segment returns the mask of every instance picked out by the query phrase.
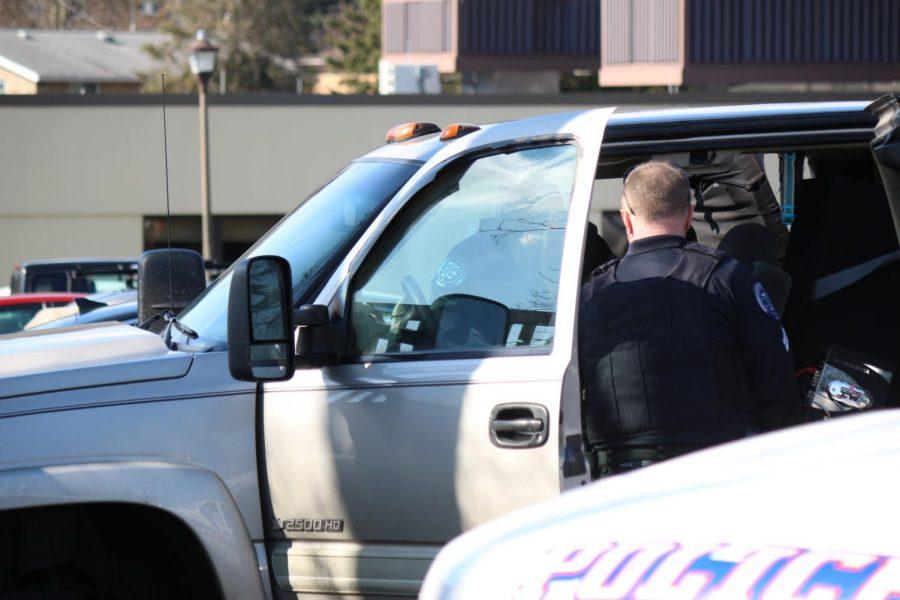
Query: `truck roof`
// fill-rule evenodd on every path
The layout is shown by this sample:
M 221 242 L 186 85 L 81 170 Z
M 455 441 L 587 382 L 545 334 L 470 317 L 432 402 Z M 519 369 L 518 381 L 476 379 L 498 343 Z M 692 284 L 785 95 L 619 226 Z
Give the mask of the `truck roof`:
M 434 155 L 445 144 L 439 140 L 439 134 L 434 133 L 402 142 L 387 143 L 375 149 L 357 160 L 378 160 L 407 161 L 414 164 L 422 164 Z
M 27 268 L 45 266 L 76 265 L 85 265 L 92 266 L 122 264 L 133 264 L 136 268 L 138 260 L 135 258 L 103 258 L 85 257 L 83 258 L 67 258 L 41 259 L 22 261 L 18 266 L 22 268 Z
M 637 139 L 687 133 L 709 135 L 795 129 L 857 127 L 873 127 L 876 119 L 864 110 L 870 101 L 843 101 L 694 107 L 615 112 L 609 119 L 603 141 L 617 141 L 625 139 Z M 436 133 L 404 142 L 385 144 L 357 160 L 397 160 L 420 164 L 428 160 L 444 145 Z
M 863 113 L 865 107 L 871 103 L 867 101 L 844 101 L 840 102 L 816 102 L 710 106 L 616 112 L 609 119 L 609 127 L 639 124 L 656 124 L 668 122 L 687 122 L 696 121 L 775 118 L 816 115 L 825 116 Z

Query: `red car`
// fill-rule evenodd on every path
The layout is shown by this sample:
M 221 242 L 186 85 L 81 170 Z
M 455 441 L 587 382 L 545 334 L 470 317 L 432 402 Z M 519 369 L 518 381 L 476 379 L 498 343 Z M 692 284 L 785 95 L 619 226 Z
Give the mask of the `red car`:
M 62 306 L 84 296 L 86 294 L 74 293 L 24 293 L 4 297 L 0 297 L 0 335 L 16 332 L 22 330 L 38 311 L 44 308 Z

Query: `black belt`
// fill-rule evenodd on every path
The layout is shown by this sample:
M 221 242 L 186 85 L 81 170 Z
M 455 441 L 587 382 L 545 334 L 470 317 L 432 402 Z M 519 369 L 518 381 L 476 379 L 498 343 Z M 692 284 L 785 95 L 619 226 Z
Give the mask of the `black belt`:
M 696 449 L 692 447 L 674 446 L 670 447 L 664 446 L 599 446 L 594 448 L 592 453 L 595 463 L 596 471 L 601 477 L 629 471 L 654 464 L 673 457 L 681 455 Z

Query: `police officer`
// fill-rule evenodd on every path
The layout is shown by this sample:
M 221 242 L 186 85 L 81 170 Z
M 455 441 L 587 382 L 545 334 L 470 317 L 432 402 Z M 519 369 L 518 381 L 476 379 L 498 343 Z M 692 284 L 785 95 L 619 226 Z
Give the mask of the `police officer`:
M 579 323 L 579 349 L 585 397 L 584 408 L 587 441 L 593 446 L 600 475 L 642 466 L 696 449 L 745 436 L 753 430 L 770 430 L 801 422 L 804 416 L 799 390 L 793 379 L 791 360 L 779 316 L 764 289 L 744 266 L 718 251 L 685 239 L 693 217 L 689 180 L 681 169 L 665 161 L 650 161 L 639 165 L 626 175 L 621 210 L 630 245 L 622 261 L 613 260 L 596 269 L 584 285 Z

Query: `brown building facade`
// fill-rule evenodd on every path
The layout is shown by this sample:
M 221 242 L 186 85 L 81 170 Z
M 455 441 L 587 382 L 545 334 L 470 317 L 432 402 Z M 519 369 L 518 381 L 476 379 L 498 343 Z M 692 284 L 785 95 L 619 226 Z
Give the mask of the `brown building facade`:
M 887 82 L 900 80 L 900 0 L 383 0 L 383 59 L 399 63 L 436 64 L 441 72 L 494 71 L 570 71 L 588 69 L 598 72 L 601 86 L 615 87 L 735 85 L 764 82 L 797 83 Z
M 900 80 L 900 1 L 889 0 L 601 0 L 601 54 L 600 83 L 605 86 L 702 85 L 730 85 L 761 82 L 799 83 L 844 83 Z
M 399 63 L 434 64 L 443 73 L 466 71 L 523 71 L 597 69 L 599 65 L 599 41 L 600 5 L 598 0 L 383 0 L 383 16 L 382 59 Z

